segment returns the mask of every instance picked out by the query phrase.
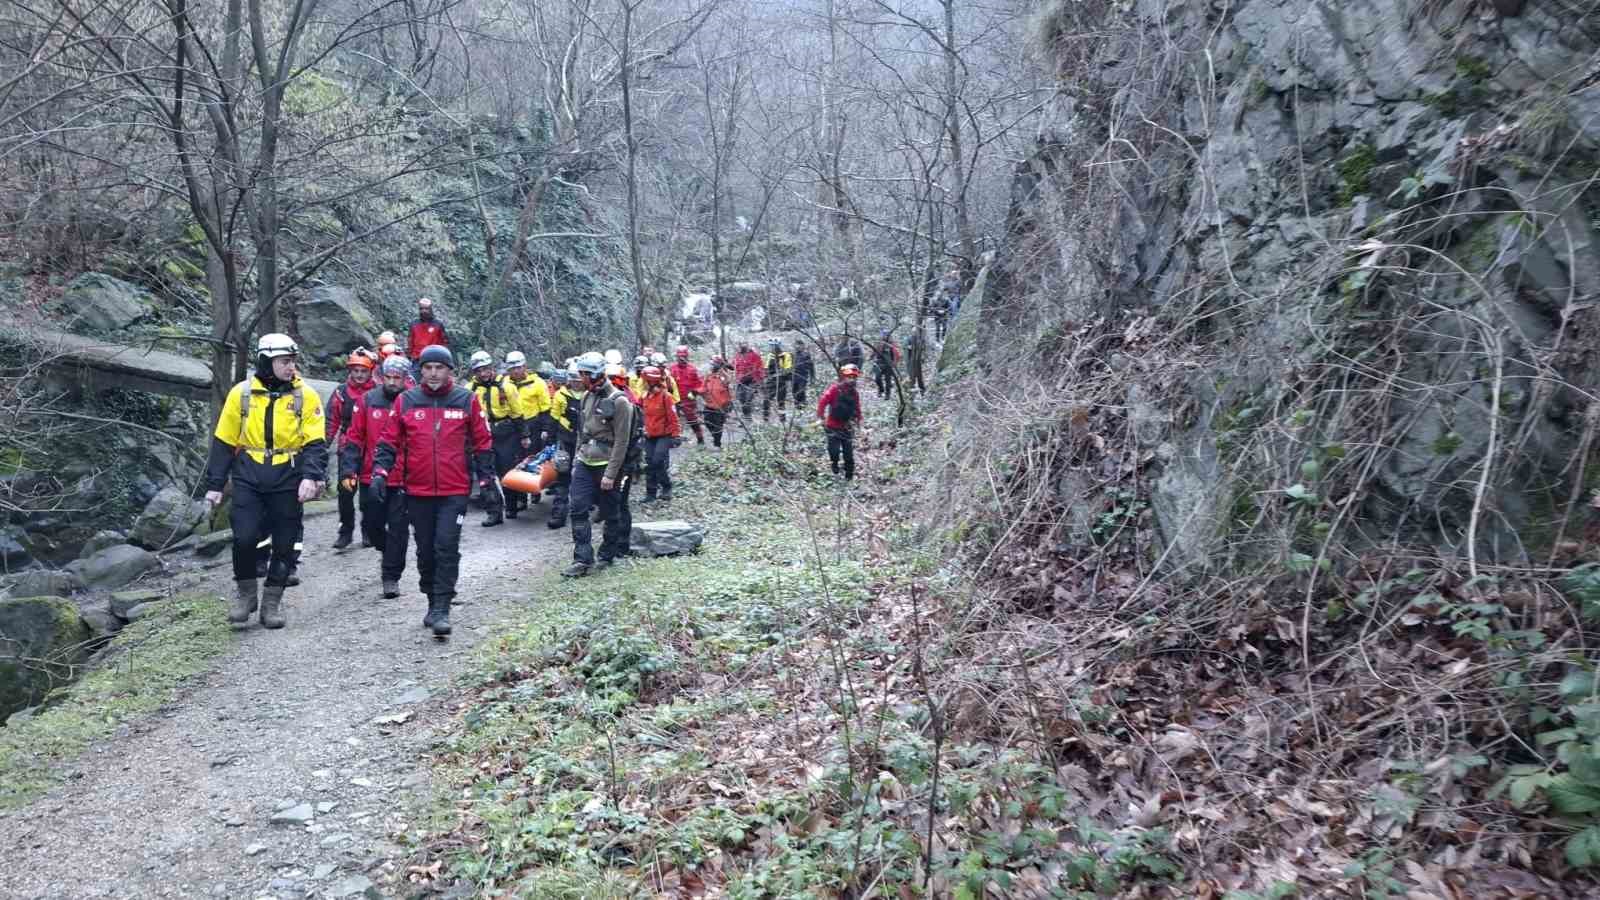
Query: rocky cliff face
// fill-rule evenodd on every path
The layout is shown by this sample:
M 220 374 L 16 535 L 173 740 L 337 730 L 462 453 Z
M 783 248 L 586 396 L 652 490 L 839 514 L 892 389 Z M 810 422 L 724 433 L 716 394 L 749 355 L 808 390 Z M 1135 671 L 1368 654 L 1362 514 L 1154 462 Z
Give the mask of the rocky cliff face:
M 1218 550 L 1270 545 L 1238 538 L 1272 533 L 1275 546 L 1317 558 L 1336 528 L 1349 546 L 1415 543 L 1478 559 L 1543 560 L 1578 533 L 1594 470 L 1588 461 L 1599 411 L 1594 302 L 1600 289 L 1600 72 L 1598 4 L 1560 0 L 1270 0 L 1177 4 L 1139 1 L 1049 4 L 1040 25 L 1060 80 L 1053 127 L 1017 171 L 1006 250 L 984 297 L 979 358 L 1016 355 L 1019 336 L 1051 370 L 1066 370 L 1067 429 L 1126 434 L 1132 448 L 1124 476 L 1145 486 L 1168 563 L 1205 569 L 1228 558 Z

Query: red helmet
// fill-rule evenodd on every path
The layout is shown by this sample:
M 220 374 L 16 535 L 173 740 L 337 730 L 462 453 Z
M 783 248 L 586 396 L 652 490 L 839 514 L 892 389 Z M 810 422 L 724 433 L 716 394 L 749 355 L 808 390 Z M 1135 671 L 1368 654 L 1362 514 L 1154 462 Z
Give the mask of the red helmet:
M 661 369 L 655 366 L 646 366 L 642 371 L 641 376 L 646 383 L 653 384 L 657 384 L 661 382 L 663 377 Z
M 380 343 L 378 350 L 380 357 L 385 359 L 399 353 L 398 343 L 389 342 L 387 343 Z
M 714 367 L 727 365 L 726 360 L 722 355 L 713 355 L 710 360 L 710 364 Z
M 679 359 L 687 359 L 690 354 L 690 348 L 686 345 L 679 345 L 675 351 L 675 356 Z
M 376 368 L 376 360 L 372 352 L 362 347 L 351 352 L 347 360 L 347 367 L 352 368 L 358 367 L 370 370 Z
M 855 379 L 859 377 L 861 372 L 860 367 L 852 363 L 847 363 L 840 368 L 840 373 L 843 378 L 850 379 Z

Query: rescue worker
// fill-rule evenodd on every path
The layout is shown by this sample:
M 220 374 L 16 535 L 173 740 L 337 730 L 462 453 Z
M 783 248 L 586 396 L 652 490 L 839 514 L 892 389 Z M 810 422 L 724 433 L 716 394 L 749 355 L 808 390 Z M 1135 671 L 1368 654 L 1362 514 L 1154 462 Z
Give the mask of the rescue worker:
M 851 480 L 854 475 L 854 432 L 862 421 L 861 401 L 857 387 L 860 370 L 853 362 L 841 366 L 839 379 L 822 393 L 818 401 L 817 416 L 827 433 L 827 449 L 833 474 L 840 474 L 842 465 L 844 479 Z
M 230 623 L 242 626 L 259 607 L 259 623 L 272 630 L 287 624 L 280 604 L 290 573 L 293 544 L 303 524 L 303 504 L 322 494 L 327 462 L 324 416 L 320 396 L 300 379 L 297 370 L 298 346 L 285 334 L 269 333 L 258 339 L 253 377 L 231 389 L 222 407 L 207 461 L 205 499 L 214 506 L 221 502 L 223 489 L 231 476 L 234 486 L 229 518 L 234 535 L 232 558 L 236 593 L 227 615 Z M 257 595 L 257 535 L 271 535 L 270 560 L 263 587 Z
M 376 346 L 381 356 L 384 346 L 397 346 L 397 338 L 394 332 L 389 330 L 385 330 L 379 334 L 376 340 Z
M 792 378 L 792 393 L 797 410 L 808 401 L 806 395 L 808 386 L 815 378 L 815 365 L 813 357 L 803 340 L 798 345 L 794 353 L 794 368 Z
M 347 379 L 332 391 L 327 411 L 325 439 L 334 460 L 338 460 L 342 440 L 348 435 L 354 419 L 359 413 L 360 401 L 373 386 L 373 374 L 376 367 L 375 354 L 362 347 L 351 353 L 347 360 Z M 351 544 L 355 525 L 355 491 L 346 489 L 342 478 L 337 491 L 339 526 L 333 548 L 337 550 L 346 548 Z
M 653 351 L 650 355 L 650 365 L 654 366 L 660 370 L 663 376 L 662 381 L 675 404 L 681 402 L 681 393 L 675 379 L 669 374 L 666 357 L 662 354 Z M 643 391 L 637 392 L 637 396 L 642 399 Z
M 654 503 L 659 498 L 664 503 L 672 500 L 672 483 L 670 475 L 670 452 L 679 442 L 681 430 L 677 407 L 666 387 L 664 374 L 658 367 L 651 365 L 644 370 L 643 377 L 648 389 L 639 406 L 645 419 L 643 426 L 645 443 L 646 485 L 645 503 Z
M 709 369 L 703 380 L 703 394 L 705 406 L 705 423 L 711 435 L 714 448 L 721 448 L 726 420 L 734 402 L 731 384 L 733 371 L 722 356 L 712 356 Z
M 633 389 L 632 380 L 620 364 L 611 363 L 604 366 L 603 373 L 606 379 L 622 392 L 629 401 L 637 407 L 643 392 L 637 392 Z
M 415 536 L 420 589 L 428 597 L 428 611 L 422 623 L 439 639 L 451 634 L 449 611 L 456 592 L 459 571 L 461 526 L 465 518 L 468 497 L 474 478 L 485 493 L 493 488 L 495 477 L 493 441 L 478 395 L 453 383 L 454 361 L 448 348 L 437 345 L 427 348 L 420 357 L 421 382 L 396 398 L 376 450 L 369 489 L 375 500 L 386 503 L 390 476 L 405 494 L 406 513 Z
M 407 344 L 408 352 L 413 364 L 413 376 L 420 378 L 420 355 L 428 346 L 442 346 L 448 348 L 449 340 L 443 323 L 436 318 L 432 300 L 426 297 L 418 299 L 418 319 L 410 325 Z
M 667 373 L 673 380 L 682 394 L 677 408 L 681 422 L 693 430 L 698 445 L 705 445 L 705 430 L 701 423 L 700 408 L 700 399 L 703 394 L 704 386 L 700 371 L 689 361 L 690 349 L 685 345 L 679 345 L 675 351 L 675 360 Z
M 364 396 L 340 457 L 341 488 L 359 484 L 361 492 L 362 529 L 364 542 L 382 552 L 380 567 L 381 595 L 385 600 L 399 597 L 399 581 L 404 572 L 409 540 L 403 477 L 380 498 L 371 489 L 376 450 L 398 398 L 408 389 L 411 368 L 404 358 L 392 355 L 380 366 L 380 382 Z M 391 477 L 404 470 L 403 453 L 391 468 Z
M 734 361 L 736 380 L 736 394 L 741 416 L 747 422 L 753 417 L 755 394 L 758 387 L 764 380 L 764 369 L 761 357 L 747 341 L 740 341 Z
M 576 455 L 576 430 L 584 394 L 582 389 L 573 385 L 574 375 L 569 370 L 559 369 L 552 374 L 552 383 L 558 387 L 551 401 L 550 415 L 556 430 L 556 440 L 559 446 L 557 460 L 557 483 L 554 489 L 547 527 L 553 530 L 566 526 L 569 506 L 568 502 L 573 461 Z
M 548 397 L 553 398 L 557 391 L 559 386 L 552 380 L 556 371 L 555 365 L 548 361 L 541 361 L 537 367 L 536 372 L 546 385 Z
M 571 528 L 574 541 L 574 563 L 562 573 L 566 577 L 583 577 L 593 569 L 609 567 L 615 559 L 626 553 L 627 546 L 620 507 L 626 504 L 624 492 L 628 478 L 625 468 L 636 409 L 605 373 L 606 365 L 603 357 L 595 353 L 587 353 L 576 359 L 575 368 L 582 385 L 587 392 L 578 415 L 578 453 L 573 464 L 570 504 Z M 597 560 L 591 539 L 590 510 L 597 506 L 602 511 L 605 529 Z
M 836 365 L 854 364 L 859 369 L 864 363 L 864 355 L 860 344 L 851 339 L 847 334 L 841 334 L 835 346 L 834 356 Z
M 881 334 L 878 342 L 873 349 L 873 372 L 879 399 L 887 399 L 894 388 L 896 380 L 896 369 L 900 359 L 900 348 L 892 339 L 890 330 L 884 330 Z
M 510 351 L 503 360 L 507 369 L 505 378 L 517 393 L 526 432 L 521 441 L 521 448 L 513 467 L 529 455 L 531 450 L 544 448 L 553 429 L 549 419 L 550 395 L 545 381 L 539 376 L 528 371 L 525 355 L 519 351 Z M 515 519 L 520 511 L 539 500 L 540 494 L 531 495 L 519 491 L 505 490 L 506 516 Z
M 774 398 L 776 399 L 781 421 L 786 415 L 786 409 L 794 364 L 792 355 L 784 350 L 780 338 L 771 338 L 768 343 L 769 353 L 765 366 L 766 377 L 763 410 L 763 421 L 769 421 Z
M 493 440 L 495 480 L 481 496 L 487 514 L 480 524 L 484 528 L 503 524 L 507 497 L 499 485 L 499 479 L 524 458 L 527 423 L 524 417 L 519 393 L 506 377 L 497 374 L 492 356 L 484 350 L 473 352 L 469 362 L 471 390 L 486 414 Z
M 633 369 L 628 381 L 629 390 L 636 396 L 643 396 L 646 390 L 646 386 L 643 380 L 643 369 L 651 364 L 648 353 L 641 353 L 633 359 Z

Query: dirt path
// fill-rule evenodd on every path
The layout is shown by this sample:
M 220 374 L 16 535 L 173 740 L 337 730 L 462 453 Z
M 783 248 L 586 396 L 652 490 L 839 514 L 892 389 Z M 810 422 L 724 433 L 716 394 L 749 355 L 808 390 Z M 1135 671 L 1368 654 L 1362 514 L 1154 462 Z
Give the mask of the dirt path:
M 452 613 L 454 635 L 448 643 L 436 643 L 420 625 L 426 607 L 411 569 L 402 583 L 407 593 L 394 602 L 377 599 L 377 554 L 371 550 L 331 551 L 337 516 L 308 519 L 302 585 L 289 591 L 289 627 L 276 633 L 253 627 L 219 665 L 166 711 L 89 750 L 74 767 L 75 778 L 34 803 L 0 817 L 0 849 L 7 864 L 0 891 L 5 898 L 148 897 L 361 897 L 405 856 L 399 839 L 412 797 L 430 792 L 426 767 L 418 764 L 430 738 L 427 727 L 395 726 L 380 720 L 419 709 L 430 695 L 441 694 L 507 604 L 528 601 L 528 580 L 536 566 L 563 565 L 570 559 L 570 533 L 546 529 L 542 505 L 533 516 L 483 530 L 473 510 L 464 531 L 460 605 Z M 282 806 L 308 804 L 314 817 L 305 824 L 271 823 Z M 204 588 L 221 592 L 231 589 L 227 566 L 210 571 Z

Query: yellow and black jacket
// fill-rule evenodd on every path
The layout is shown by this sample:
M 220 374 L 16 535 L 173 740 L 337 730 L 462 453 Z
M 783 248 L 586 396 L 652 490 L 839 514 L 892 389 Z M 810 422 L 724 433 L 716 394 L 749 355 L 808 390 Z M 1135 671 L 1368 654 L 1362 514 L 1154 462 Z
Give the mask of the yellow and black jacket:
M 296 489 L 300 480 L 325 481 L 326 464 L 324 411 L 319 395 L 297 378 L 292 384 L 271 392 L 257 376 L 234 387 L 226 399 L 215 429 L 207 466 L 206 489 L 221 491 L 229 477 L 262 493 Z
M 507 383 L 518 393 L 522 415 L 528 424 L 529 437 L 537 438 L 539 431 L 551 431 L 549 416 L 551 401 L 550 392 L 544 380 L 538 376 L 530 372 L 523 381 L 518 381 L 510 376 L 506 376 Z
M 485 384 L 476 378 L 469 379 L 467 386 L 478 397 L 479 403 L 487 419 L 492 435 L 498 439 L 512 435 L 525 436 L 527 432 L 527 423 L 524 417 L 520 393 L 507 376 L 500 376 Z
M 576 437 L 575 426 L 577 422 L 585 392 L 563 385 L 551 399 L 550 415 L 558 430 L 557 434 L 558 442 L 570 451 L 574 448 Z

